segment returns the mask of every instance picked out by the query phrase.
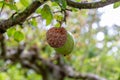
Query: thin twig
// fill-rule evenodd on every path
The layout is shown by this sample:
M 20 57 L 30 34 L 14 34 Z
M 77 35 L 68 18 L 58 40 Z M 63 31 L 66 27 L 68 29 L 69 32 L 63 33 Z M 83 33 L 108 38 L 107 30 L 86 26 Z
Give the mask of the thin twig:
M 27 21 L 33 18 L 37 18 L 42 16 L 40 15 L 36 15 L 38 16 L 33 16 L 28 18 Z

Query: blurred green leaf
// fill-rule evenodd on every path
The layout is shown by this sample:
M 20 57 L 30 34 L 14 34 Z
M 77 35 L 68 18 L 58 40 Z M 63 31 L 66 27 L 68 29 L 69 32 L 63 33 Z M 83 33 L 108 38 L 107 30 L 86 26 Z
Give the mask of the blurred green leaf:
M 115 3 L 114 2 L 113 8 L 118 8 L 120 5 L 120 1 Z
M 10 3 L 4 1 L 0 1 L 0 3 L 1 7 L 4 3 L 6 7 L 7 5 L 10 9 L 15 10 L 17 11 L 18 9 L 16 5 L 15 6 L 14 2 L 10 2 Z
M 37 26 L 37 22 L 35 18 L 33 18 L 30 22 L 32 26 L 36 27 Z
M 58 21 L 64 20 L 62 19 L 64 18 L 63 15 L 54 15 L 54 18 Z
M 16 29 L 15 28 L 11 28 L 7 30 L 7 34 L 9 37 L 13 36 L 14 32 L 15 34 Z
M 67 5 L 67 4 L 66 0 L 51 0 L 54 1 L 59 4 L 62 9 L 65 10 Z
M 59 22 L 55 24 L 55 27 L 60 27 L 60 23 Z
M 29 0 L 20 0 L 21 4 L 24 6 L 28 6 L 29 4 Z
M 46 25 L 49 25 L 51 22 L 53 18 L 53 16 L 49 6 L 48 5 L 44 5 L 44 6 L 41 11 L 41 14 L 42 18 L 46 20 Z
M 41 8 L 38 8 L 36 11 L 36 13 L 41 13 Z
M 0 80 L 10 80 L 9 76 L 4 72 L 0 72 Z
M 18 11 L 17 6 L 15 4 L 11 4 L 7 3 L 4 5 L 7 5 L 10 9 Z
M 52 6 L 59 6 L 58 3 L 54 2 L 52 2 Z
M 18 41 L 19 42 L 23 40 L 24 38 L 24 34 L 22 32 L 18 31 L 17 30 L 14 34 L 14 40 Z
M 5 1 L 0 1 L 0 5 L 1 4 L 5 3 Z

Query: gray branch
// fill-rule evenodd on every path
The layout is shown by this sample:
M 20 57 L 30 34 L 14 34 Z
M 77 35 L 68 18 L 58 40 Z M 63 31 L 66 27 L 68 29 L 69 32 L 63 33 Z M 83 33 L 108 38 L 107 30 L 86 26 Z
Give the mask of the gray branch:
M 46 80 L 50 80 L 49 77 L 48 78 L 49 73 L 51 77 L 52 75 L 52 79 L 51 80 L 60 80 L 64 80 L 65 77 L 67 77 L 75 79 L 91 80 L 107 80 L 104 78 L 102 78 L 95 74 L 93 74 L 89 73 L 85 74 L 78 72 L 77 72 L 69 65 L 68 65 L 65 63 L 61 61 L 58 61 L 61 59 L 56 59 L 56 61 L 60 64 L 55 64 L 49 60 L 47 59 L 43 59 L 45 58 L 39 57 L 41 56 L 37 54 L 39 54 L 39 49 L 37 48 L 31 48 L 30 51 L 29 51 L 26 53 L 24 53 L 24 47 L 26 46 L 22 47 L 24 46 L 19 46 L 18 49 L 15 49 L 9 48 L 9 50 L 7 50 L 7 54 L 3 57 L 1 56 L 0 58 L 6 61 L 8 60 L 8 61 L 10 60 L 13 64 L 15 63 L 19 63 L 24 67 L 29 69 L 33 69 L 36 73 L 41 74 L 45 79 Z M 60 56 L 59 58 L 63 57 L 64 56 Z
M 13 26 L 18 24 L 22 24 L 26 19 L 28 17 L 33 13 L 35 12 L 38 7 L 39 9 L 39 5 L 40 6 L 44 3 L 40 3 L 40 1 L 35 1 L 30 5 L 22 12 L 15 15 L 15 13 L 13 16 L 6 20 L 1 21 L 0 24 L 0 33 L 2 33 L 6 32 L 7 29 Z
M 120 1 L 120 0 L 104 0 L 103 2 L 103 0 L 95 2 L 83 2 L 79 3 L 81 2 L 77 2 L 70 0 L 66 0 L 69 7 L 70 6 L 75 8 L 84 9 L 90 9 L 103 7 L 110 4 Z

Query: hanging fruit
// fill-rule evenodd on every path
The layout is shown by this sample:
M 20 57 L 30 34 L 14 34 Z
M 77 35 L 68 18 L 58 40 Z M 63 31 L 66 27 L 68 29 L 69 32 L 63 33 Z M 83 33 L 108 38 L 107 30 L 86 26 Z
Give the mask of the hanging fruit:
M 66 30 L 65 28 L 61 27 L 58 28 L 54 27 L 52 28 L 51 28 L 48 30 L 46 35 L 48 44 L 55 49 L 56 52 L 64 55 L 69 54 L 71 53 L 74 47 L 74 39 L 71 33 L 67 31 Z

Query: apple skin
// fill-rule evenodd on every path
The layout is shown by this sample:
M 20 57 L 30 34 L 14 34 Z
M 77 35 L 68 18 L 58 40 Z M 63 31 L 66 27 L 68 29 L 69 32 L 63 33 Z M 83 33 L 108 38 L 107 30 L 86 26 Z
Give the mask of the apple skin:
M 74 39 L 71 33 L 67 31 L 67 39 L 65 43 L 62 47 L 56 48 L 54 48 L 56 52 L 63 55 L 67 55 L 71 53 L 74 47 L 75 41 L 74 43 Z

